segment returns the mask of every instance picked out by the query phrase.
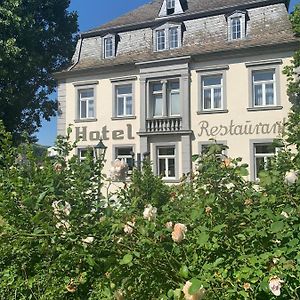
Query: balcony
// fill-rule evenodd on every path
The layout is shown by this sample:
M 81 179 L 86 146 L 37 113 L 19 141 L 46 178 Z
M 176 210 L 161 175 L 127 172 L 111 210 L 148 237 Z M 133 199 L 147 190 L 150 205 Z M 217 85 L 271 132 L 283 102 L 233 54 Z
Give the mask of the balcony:
M 173 132 L 180 131 L 182 128 L 182 118 L 180 117 L 170 117 L 166 118 L 160 118 L 150 119 L 146 120 L 146 132 L 149 133 L 169 132 Z

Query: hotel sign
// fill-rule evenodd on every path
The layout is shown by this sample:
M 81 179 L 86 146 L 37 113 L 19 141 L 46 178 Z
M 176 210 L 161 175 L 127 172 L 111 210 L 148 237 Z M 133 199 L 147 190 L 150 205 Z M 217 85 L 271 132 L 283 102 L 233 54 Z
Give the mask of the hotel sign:
M 132 125 L 131 124 L 127 124 L 125 129 L 119 130 L 115 130 L 111 131 L 107 129 L 107 126 L 103 126 L 101 130 L 99 131 L 88 131 L 86 126 L 82 127 L 75 127 L 75 130 L 76 140 L 87 141 L 87 140 L 92 141 L 99 141 L 100 139 L 105 140 L 109 140 L 111 135 L 112 140 L 124 140 L 126 136 L 127 140 L 133 140 L 134 138 L 133 134 Z

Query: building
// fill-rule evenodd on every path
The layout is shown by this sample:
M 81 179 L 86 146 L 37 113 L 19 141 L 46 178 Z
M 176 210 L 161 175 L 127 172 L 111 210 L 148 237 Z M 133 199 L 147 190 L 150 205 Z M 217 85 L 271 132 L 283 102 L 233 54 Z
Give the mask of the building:
M 112 162 L 117 158 L 124 158 L 130 165 L 133 156 L 137 159 L 148 151 L 153 164 L 154 172 L 161 174 L 167 182 L 177 182 L 181 176 L 191 170 L 191 156 L 204 150 L 212 139 L 229 147 L 227 155 L 231 157 L 241 157 L 250 167 L 250 178 L 255 180 L 258 170 L 275 151 L 271 144 L 272 140 L 280 134 L 290 106 L 286 93 L 287 81 L 282 72 L 298 45 L 298 41 L 293 35 L 287 11 L 288 0 L 156 0 L 97 28 L 81 34 L 71 67 L 57 74 L 60 111 L 58 122 L 58 134 L 64 135 L 69 124 L 74 124 L 72 139 L 82 138 L 78 143 L 78 156 L 84 158 L 87 147 L 96 145 L 101 138 L 107 147 L 105 172 L 109 170 Z

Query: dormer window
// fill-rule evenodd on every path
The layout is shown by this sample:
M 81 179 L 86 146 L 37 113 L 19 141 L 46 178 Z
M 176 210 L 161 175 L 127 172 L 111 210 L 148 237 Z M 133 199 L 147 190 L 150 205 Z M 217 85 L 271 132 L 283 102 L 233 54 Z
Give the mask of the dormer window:
M 115 42 L 116 40 L 114 35 L 108 35 L 104 37 L 103 38 L 103 58 L 110 58 L 115 57 L 115 48 L 116 50 Z
M 231 38 L 232 40 L 241 39 L 241 34 L 242 36 L 241 29 L 241 17 L 236 17 L 231 19 Z
M 175 10 L 175 0 L 167 0 L 167 15 L 173 14 Z
M 228 40 L 231 41 L 240 40 L 245 38 L 246 36 L 246 12 L 240 11 L 235 11 L 235 12 L 227 16 L 228 18 Z
M 159 17 L 163 17 L 175 14 L 178 14 L 183 13 L 184 10 L 183 9 L 182 4 L 180 0 L 164 0 L 161 8 L 159 13 Z
M 156 33 L 156 49 L 157 51 L 161 51 L 166 49 L 166 39 L 165 30 L 157 30 Z
M 172 24 L 168 23 L 155 29 L 154 34 L 154 50 L 156 51 L 160 51 L 178 48 L 181 47 L 181 38 L 182 34 L 181 25 L 177 24 Z
M 178 27 L 171 27 L 173 28 L 169 28 L 169 48 L 171 49 L 178 48 L 179 46 L 179 42 L 178 31 L 179 33 Z

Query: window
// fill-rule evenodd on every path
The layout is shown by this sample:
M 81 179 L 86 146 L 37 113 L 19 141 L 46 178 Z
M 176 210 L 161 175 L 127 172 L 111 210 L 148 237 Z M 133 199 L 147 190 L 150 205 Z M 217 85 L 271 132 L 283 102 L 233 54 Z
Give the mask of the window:
M 115 158 L 121 160 L 123 160 L 128 166 L 128 175 L 131 175 L 134 165 L 133 147 L 118 147 L 116 148 L 115 149 Z
M 164 178 L 165 179 L 175 179 L 176 177 L 175 158 L 175 147 L 158 147 L 157 150 L 157 158 L 158 174 Z
M 222 75 L 213 75 L 211 76 L 203 76 L 202 79 L 202 109 L 205 110 L 218 110 L 223 109 L 223 80 Z
M 175 11 L 175 0 L 167 0 L 167 15 L 173 14 Z
M 163 117 L 180 116 L 180 83 L 179 79 L 171 79 L 173 80 L 155 81 L 150 83 L 150 88 L 151 92 L 149 105 L 151 114 L 150 117 Z
M 104 58 L 109 58 L 114 57 L 114 38 L 112 36 L 104 38 Z
M 244 39 L 246 36 L 246 19 L 247 15 L 245 11 L 235 11 L 235 12 L 229 15 L 227 15 L 228 29 L 228 40 L 230 41 L 234 41 Z
M 157 30 L 156 33 L 156 46 L 157 46 L 156 50 L 159 51 L 165 50 L 166 46 L 166 43 L 165 30 Z
M 254 107 L 265 106 L 269 106 L 276 105 L 275 72 L 274 68 L 270 70 L 263 70 L 253 71 L 252 74 L 252 84 L 253 92 L 252 90 L 253 100 L 253 105 Z
M 168 84 L 168 89 L 167 94 L 169 102 L 169 115 L 172 116 L 179 116 L 180 114 L 180 91 L 179 86 L 180 88 L 179 80 L 175 80 L 173 81 L 169 81 Z
M 132 116 L 133 114 L 133 104 L 132 85 L 130 84 L 126 85 L 124 85 L 116 86 L 116 107 L 117 111 L 116 115 L 119 117 L 128 116 Z
M 163 116 L 163 84 L 159 82 L 155 82 L 152 86 L 152 103 L 153 117 L 156 117 Z
M 175 24 L 177 25 L 167 23 L 160 27 L 155 30 L 155 34 L 154 47 L 155 51 L 162 51 L 171 49 L 175 49 L 181 47 L 181 25 Z
M 167 0 L 167 9 L 169 10 L 170 9 L 174 9 L 175 7 L 175 0 Z
M 207 142 L 209 143 L 204 143 L 200 145 L 200 153 L 203 155 L 208 153 L 211 147 L 214 147 L 214 151 L 215 150 L 217 155 L 221 157 L 222 157 L 227 154 L 226 153 L 227 146 L 221 143 L 217 143 L 211 142 L 212 143 Z
M 88 119 L 95 118 L 95 108 L 94 93 L 94 89 L 81 89 L 83 90 L 79 90 L 79 118 L 82 119 Z
M 267 168 L 270 164 L 271 158 L 274 157 L 275 153 L 275 148 L 272 143 L 257 143 L 259 144 L 254 144 L 254 179 L 257 179 L 258 177 L 259 172 Z
M 169 29 L 169 48 L 171 49 L 178 48 L 179 46 L 178 32 L 178 28 L 176 27 L 174 27 Z
M 241 17 L 235 17 L 231 19 L 231 39 L 234 40 L 241 39 L 242 34 L 241 29 Z
M 177 0 L 164 0 L 161 7 L 159 14 L 159 17 L 163 17 L 174 14 L 179 14 L 184 12 L 184 8 L 187 8 L 183 4 L 187 1 Z
M 93 149 L 91 148 L 81 148 L 83 149 L 78 149 L 78 156 L 80 161 L 86 160 L 85 159 L 89 156 L 87 155 L 92 155 L 93 157 Z

